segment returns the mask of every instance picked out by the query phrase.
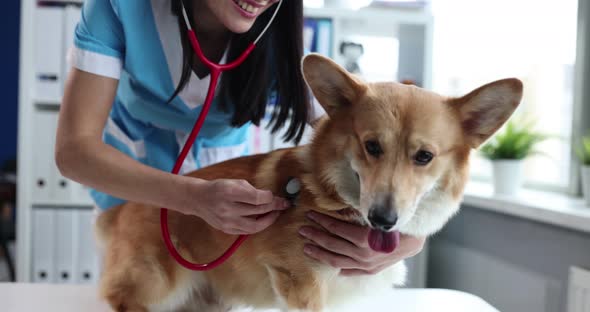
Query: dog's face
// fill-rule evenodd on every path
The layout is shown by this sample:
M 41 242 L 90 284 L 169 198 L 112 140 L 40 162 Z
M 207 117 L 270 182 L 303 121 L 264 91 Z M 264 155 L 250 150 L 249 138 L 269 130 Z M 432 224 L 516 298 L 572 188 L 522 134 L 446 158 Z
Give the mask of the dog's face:
M 516 79 L 501 80 L 484 86 L 461 98 L 447 98 L 419 88 L 395 83 L 363 83 L 330 60 L 318 55 L 308 55 L 303 62 L 304 76 L 314 95 L 329 115 L 325 128 L 314 141 L 322 140 L 322 135 L 331 139 L 330 148 L 324 158 L 334 163 L 322 167 L 327 169 L 321 174 L 335 185 L 337 191 L 350 205 L 359 210 L 367 222 L 374 228 L 383 231 L 399 230 L 416 234 L 428 234 L 439 229 L 456 210 L 461 199 L 468 172 L 468 160 L 471 149 L 476 148 L 493 134 L 511 115 L 519 103 L 522 95 L 522 83 Z M 334 155 L 340 155 L 336 161 Z

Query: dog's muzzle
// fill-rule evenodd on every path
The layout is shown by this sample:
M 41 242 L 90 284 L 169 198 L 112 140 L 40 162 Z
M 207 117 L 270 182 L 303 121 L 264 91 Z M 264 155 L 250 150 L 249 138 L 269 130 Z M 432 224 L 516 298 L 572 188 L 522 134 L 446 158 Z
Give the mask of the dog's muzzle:
M 392 230 L 396 224 L 398 220 L 398 216 L 393 206 L 393 201 L 391 195 L 382 195 L 375 201 L 369 210 L 368 218 L 373 228 L 386 232 Z
M 372 211 L 369 215 L 369 219 L 371 226 L 377 229 L 384 231 L 389 231 L 396 225 L 398 218 L 397 214 L 395 212 L 391 212 L 386 214 L 375 213 Z

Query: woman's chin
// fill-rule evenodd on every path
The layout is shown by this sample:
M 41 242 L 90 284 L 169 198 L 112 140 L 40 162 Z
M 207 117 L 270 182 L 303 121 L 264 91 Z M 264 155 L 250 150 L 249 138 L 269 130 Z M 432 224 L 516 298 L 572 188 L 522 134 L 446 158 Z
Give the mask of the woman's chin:
M 238 34 L 242 34 L 248 32 L 252 27 L 254 23 L 250 21 L 244 21 L 234 20 L 226 24 L 226 27 L 233 33 Z

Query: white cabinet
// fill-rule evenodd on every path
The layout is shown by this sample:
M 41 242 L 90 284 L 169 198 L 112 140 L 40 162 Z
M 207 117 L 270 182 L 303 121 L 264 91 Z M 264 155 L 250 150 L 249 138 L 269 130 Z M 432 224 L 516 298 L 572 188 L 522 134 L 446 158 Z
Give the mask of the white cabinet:
M 31 203 L 34 205 L 53 204 L 60 205 L 74 205 L 91 206 L 92 202 L 85 187 L 62 176 L 57 167 L 54 159 L 56 134 L 58 118 L 58 106 L 36 105 L 32 112 L 32 122 L 30 127 L 32 131 L 30 139 L 25 141 L 30 142 L 30 147 L 32 151 L 30 156 L 31 162 L 31 176 L 32 178 L 27 186 L 31 189 Z
M 72 1 L 54 2 L 49 5 L 41 5 L 36 1 L 26 0 L 21 2 L 21 28 L 19 106 L 18 187 L 17 262 L 17 279 L 21 282 L 56 283 L 92 283 L 98 280 L 98 256 L 93 237 L 93 204 L 85 187 L 62 176 L 55 163 L 55 141 L 58 117 L 65 79 L 69 71 L 67 56 L 69 49 L 73 46 L 74 30 L 81 13 L 80 6 Z
M 91 210 L 74 207 L 64 207 L 38 206 L 32 210 L 32 226 L 31 271 L 32 281 L 38 283 L 82 284 L 93 283 L 97 281 L 99 273 L 99 263 L 93 233 L 93 221 L 94 216 Z

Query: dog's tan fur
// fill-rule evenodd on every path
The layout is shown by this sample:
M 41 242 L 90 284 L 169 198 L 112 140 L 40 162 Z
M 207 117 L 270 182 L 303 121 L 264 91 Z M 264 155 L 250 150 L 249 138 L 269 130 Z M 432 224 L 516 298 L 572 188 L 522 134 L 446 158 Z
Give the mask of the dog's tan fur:
M 102 213 L 98 220 L 97 229 L 104 247 L 104 270 L 101 282 L 101 293 L 116 311 L 175 310 L 190 304 L 199 311 L 225 311 L 229 306 L 280 307 L 292 310 L 321 311 L 328 305 L 360 292 L 361 287 L 368 289 L 403 283 L 405 269 L 402 262 L 375 276 L 343 277 L 338 275 L 338 270 L 310 259 L 302 252 L 305 241 L 298 236 L 298 230 L 302 225 L 314 226 L 304 218 L 307 211 L 315 210 L 349 222 L 367 224 L 368 209 L 386 193 L 400 218 L 394 230 L 413 235 L 429 235 L 440 229 L 457 210 L 468 175 L 469 152 L 488 138 L 507 120 L 519 103 L 522 93 L 522 84 L 517 79 L 506 79 L 484 86 L 461 98 L 446 98 L 416 87 L 392 83 L 366 84 L 351 76 L 332 61 L 317 55 L 305 57 L 303 64 L 304 75 L 315 96 L 330 115 L 316 127 L 314 139 L 310 145 L 231 160 L 193 172 L 189 176 L 210 180 L 222 178 L 246 180 L 258 188 L 267 189 L 280 196 L 289 177 L 298 177 L 304 184 L 295 207 L 283 213 L 271 227 L 249 238 L 228 262 L 213 270 L 205 272 L 191 272 L 181 267 L 168 255 L 160 236 L 158 208 L 130 202 Z M 170 235 L 183 256 L 193 262 L 208 262 L 225 250 L 236 238 L 213 229 L 199 218 L 171 212 L 169 216 Z M 411 158 L 420 148 L 436 155 L 427 166 L 417 166 Z M 379 141 L 384 153 L 376 158 L 365 152 L 364 143 L 368 140 Z M 354 213 L 341 213 L 352 208 Z

